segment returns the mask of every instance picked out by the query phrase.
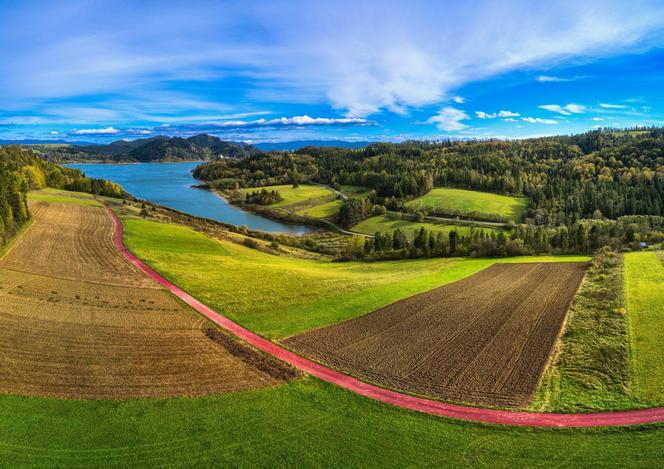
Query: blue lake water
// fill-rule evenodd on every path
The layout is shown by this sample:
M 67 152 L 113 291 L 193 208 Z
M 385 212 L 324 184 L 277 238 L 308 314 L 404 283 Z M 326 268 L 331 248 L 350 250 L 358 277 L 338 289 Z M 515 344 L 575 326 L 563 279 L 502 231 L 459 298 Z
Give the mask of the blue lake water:
M 194 162 L 182 163 L 149 163 L 120 165 L 116 164 L 71 164 L 67 166 L 79 169 L 90 177 L 107 179 L 119 184 L 128 192 L 138 198 L 194 215 L 204 217 L 239 226 L 246 225 L 250 229 L 274 233 L 304 234 L 311 231 L 310 227 L 282 223 L 245 211 L 231 205 L 218 195 L 206 190 L 193 188 L 192 185 L 201 183 L 192 176 L 191 171 L 200 163 Z

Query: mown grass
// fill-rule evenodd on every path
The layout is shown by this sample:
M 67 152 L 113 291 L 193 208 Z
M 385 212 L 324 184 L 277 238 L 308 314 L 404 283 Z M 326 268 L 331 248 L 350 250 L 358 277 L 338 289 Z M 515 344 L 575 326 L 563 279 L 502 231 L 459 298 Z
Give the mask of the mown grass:
M 440 211 L 470 215 L 475 214 L 481 214 L 488 217 L 504 218 L 515 222 L 520 220 L 528 204 L 528 198 L 508 196 L 484 192 L 449 188 L 435 188 L 428 193 L 405 204 L 411 208 L 433 211 Z
M 339 211 L 343 203 L 343 201 L 339 199 L 335 199 L 335 200 L 311 207 L 296 211 L 296 214 L 312 218 L 330 218 L 336 215 Z
M 629 318 L 629 326 L 634 394 L 640 399 L 646 401 L 664 399 L 664 268 L 657 253 L 652 251 L 629 253 L 625 255 L 625 271 L 626 301 Z
M 95 206 L 99 207 L 104 205 L 102 203 L 94 199 L 92 195 L 85 193 L 68 191 L 50 188 L 46 188 L 38 191 L 31 191 L 29 194 L 29 200 L 52 202 L 50 203 L 66 203 L 87 206 Z
M 280 193 L 283 200 L 269 206 L 273 208 L 286 208 L 290 206 L 306 202 L 310 200 L 328 196 L 334 196 L 333 192 L 323 186 L 301 184 L 296 189 L 289 185 L 277 185 L 258 188 L 252 188 L 240 189 L 240 192 L 247 193 L 253 192 L 257 190 L 265 189 L 269 191 L 274 190 Z
M 254 331 L 271 338 L 278 338 L 349 319 L 369 312 L 397 300 L 471 275 L 498 261 L 505 262 L 563 260 L 586 260 L 586 257 L 536 257 L 503 259 L 426 259 L 377 262 L 373 263 L 316 261 L 268 254 L 242 246 L 209 238 L 189 228 L 137 219 L 125 219 L 125 242 L 132 251 L 177 284 L 211 306 Z
M 382 233 L 391 232 L 398 229 L 405 233 L 410 237 L 421 228 L 425 228 L 427 231 L 437 233 L 441 232 L 447 235 L 453 230 L 457 231 L 459 235 L 464 236 L 468 234 L 471 229 L 469 226 L 429 222 L 420 222 L 403 219 L 393 219 L 386 215 L 375 216 L 365 220 L 353 227 L 353 231 L 372 235 L 378 232 Z M 491 233 L 494 229 L 486 228 L 479 228 L 486 233 Z
M 598 430 L 543 430 L 500 427 L 458 422 L 402 410 L 363 398 L 312 378 L 306 378 L 293 383 L 275 388 L 201 398 L 180 398 L 164 400 L 93 401 L 67 401 L 7 396 L 0 397 L 0 466 L 7 467 L 302 467 L 475 467 L 489 465 L 493 467 L 528 467 L 557 465 L 571 467 L 661 467 L 664 441 L 664 426 Z

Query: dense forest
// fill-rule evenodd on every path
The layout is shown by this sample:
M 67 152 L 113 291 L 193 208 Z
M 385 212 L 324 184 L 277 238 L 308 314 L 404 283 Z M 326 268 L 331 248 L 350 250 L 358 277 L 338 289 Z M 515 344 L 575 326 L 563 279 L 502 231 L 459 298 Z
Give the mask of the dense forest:
M 33 149 L 46 159 L 57 163 L 80 162 L 164 162 L 189 161 L 204 161 L 221 158 L 244 158 L 261 153 L 258 149 L 248 144 L 223 141 L 216 137 L 204 134 L 186 138 L 160 136 L 130 141 L 121 140 L 105 145 L 32 145 Z
M 0 239 L 3 243 L 19 229 L 30 217 L 27 201 L 27 190 L 49 187 L 89 193 L 113 197 L 122 197 L 124 192 L 120 186 L 105 180 L 88 178 L 79 170 L 64 167 L 44 160 L 35 155 L 31 150 L 15 146 L 0 147 Z
M 226 190 L 241 187 L 256 187 L 307 180 L 332 186 L 357 185 L 372 189 L 368 205 L 351 199 L 344 204 L 338 221 L 345 226 L 350 226 L 373 214 L 376 206 L 392 211 L 409 212 L 404 204 L 438 186 L 455 187 L 528 197 L 530 201 L 522 222 L 527 229 L 513 231 L 511 235 L 532 252 L 538 238 L 550 249 L 585 251 L 590 248 L 590 229 L 597 239 L 636 240 L 627 233 L 634 230 L 632 216 L 646 216 L 645 222 L 639 217 L 639 230 L 661 232 L 664 213 L 664 128 L 619 131 L 600 130 L 577 135 L 510 141 L 462 141 L 378 143 L 359 149 L 324 147 L 306 147 L 293 152 L 274 152 L 241 159 L 228 159 L 206 163 L 196 168 L 194 175 L 214 187 Z M 472 249 L 471 244 L 500 245 L 494 252 L 510 249 L 509 237 L 496 239 L 478 236 L 471 241 L 458 239 L 467 251 L 478 252 L 479 248 Z M 371 252 L 382 244 L 368 242 L 366 249 Z M 580 242 L 560 241 L 566 237 Z M 434 242 L 427 238 L 427 244 L 433 246 Z

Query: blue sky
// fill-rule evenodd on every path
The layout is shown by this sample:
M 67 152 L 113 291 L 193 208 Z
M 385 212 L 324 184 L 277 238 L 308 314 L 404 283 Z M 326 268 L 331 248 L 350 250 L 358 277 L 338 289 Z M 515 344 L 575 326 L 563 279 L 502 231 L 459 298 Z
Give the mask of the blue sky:
M 452 1 L 232 1 L 143 2 L 1 0 L 3 26 L 0 30 L 0 139 L 49 139 L 104 142 L 165 134 L 187 136 L 205 132 L 230 140 L 255 142 L 310 139 L 399 140 L 415 138 L 513 138 L 579 132 L 602 126 L 664 125 L 664 1 Z

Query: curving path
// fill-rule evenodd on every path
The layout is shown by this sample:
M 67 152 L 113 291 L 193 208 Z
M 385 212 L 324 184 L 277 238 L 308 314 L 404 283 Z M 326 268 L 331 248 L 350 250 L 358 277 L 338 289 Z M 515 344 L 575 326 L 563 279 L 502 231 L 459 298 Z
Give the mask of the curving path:
M 519 426 L 554 427 L 599 427 L 643 424 L 664 422 L 664 408 L 656 408 L 626 411 L 583 414 L 563 414 L 514 411 L 480 408 L 446 403 L 403 394 L 366 383 L 298 355 L 250 331 L 208 307 L 166 279 L 131 253 L 124 245 L 122 240 L 123 228 L 122 223 L 115 213 L 107 206 L 106 210 L 115 223 L 115 244 L 127 259 L 153 279 L 204 316 L 251 345 L 268 353 L 313 376 L 368 398 L 407 409 L 434 415 L 457 419 L 486 423 Z

